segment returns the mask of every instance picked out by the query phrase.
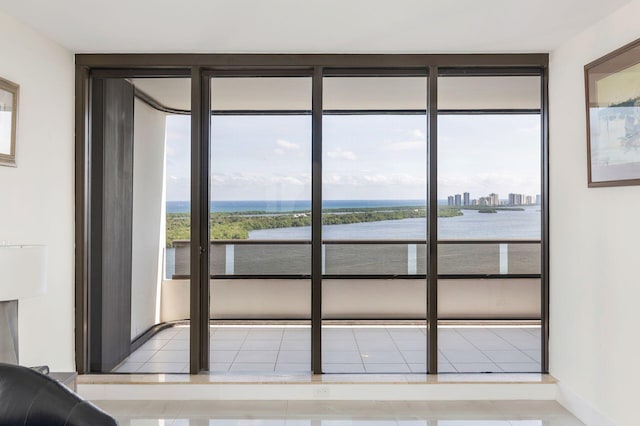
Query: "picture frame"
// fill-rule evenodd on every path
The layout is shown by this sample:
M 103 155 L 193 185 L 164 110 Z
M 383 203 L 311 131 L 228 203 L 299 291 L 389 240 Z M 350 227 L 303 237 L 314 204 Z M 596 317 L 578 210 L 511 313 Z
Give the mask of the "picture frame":
M 600 187 L 640 185 L 640 39 L 639 39 L 584 66 L 586 95 L 588 187 Z
M 16 167 L 16 140 L 17 124 L 19 85 L 0 77 L 0 165 L 12 166 Z

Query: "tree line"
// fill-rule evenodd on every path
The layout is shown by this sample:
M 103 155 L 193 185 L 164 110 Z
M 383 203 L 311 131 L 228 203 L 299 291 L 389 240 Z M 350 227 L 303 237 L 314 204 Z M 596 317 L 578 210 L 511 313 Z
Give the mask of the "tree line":
M 255 230 L 311 226 L 311 212 L 291 212 L 280 214 L 252 211 L 253 212 L 210 213 L 210 236 L 211 240 L 224 239 L 248 239 L 250 231 Z M 327 225 L 346 224 L 427 217 L 425 206 L 408 206 L 410 207 L 368 208 L 351 208 L 329 209 L 323 210 L 322 224 Z M 190 240 L 190 213 L 167 213 L 166 247 L 173 247 L 174 240 Z M 438 217 L 451 217 L 463 215 L 460 208 L 441 206 L 438 209 Z

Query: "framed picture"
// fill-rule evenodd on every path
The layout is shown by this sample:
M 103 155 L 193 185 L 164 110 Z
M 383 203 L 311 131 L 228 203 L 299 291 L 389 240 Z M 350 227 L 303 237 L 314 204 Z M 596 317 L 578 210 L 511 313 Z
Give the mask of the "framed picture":
M 588 187 L 635 185 L 640 185 L 640 39 L 585 66 L 587 121 L 588 175 Z
M 0 78 L 0 165 L 6 165 L 15 166 L 17 115 L 19 87 L 18 85 L 7 80 Z

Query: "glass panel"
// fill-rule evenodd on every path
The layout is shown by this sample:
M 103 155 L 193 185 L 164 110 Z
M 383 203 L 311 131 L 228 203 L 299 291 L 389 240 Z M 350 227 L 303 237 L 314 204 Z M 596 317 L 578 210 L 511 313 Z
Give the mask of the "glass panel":
M 474 279 L 451 280 L 439 279 L 439 371 L 443 373 L 454 372 L 471 372 L 475 373 L 498 372 L 540 372 L 541 349 L 540 305 L 541 283 L 540 279 L 496 279 L 492 280 Z
M 497 274 L 501 273 L 501 256 L 500 245 L 496 244 L 469 245 L 465 244 L 440 244 L 438 248 L 438 272 L 440 275 L 447 274 Z
M 438 274 L 443 275 L 480 274 L 540 274 L 541 268 L 541 248 L 539 243 L 532 244 L 510 243 L 506 239 L 502 242 L 481 242 L 470 244 L 440 244 L 438 250 Z
M 358 78 L 348 77 L 333 77 L 323 79 L 323 109 L 328 110 L 355 111 L 360 110 L 400 111 L 413 110 L 422 111 L 426 110 L 427 100 L 427 79 L 423 77 L 362 77 Z
M 507 261 L 509 274 L 537 274 L 541 273 L 541 244 L 509 244 L 506 248 Z
M 237 240 L 228 242 L 218 241 L 212 242 L 210 264 L 210 269 L 217 275 L 254 275 L 258 276 L 279 275 L 311 275 L 311 245 L 305 242 L 295 243 L 279 242 L 275 244 L 251 244 L 251 240 Z
M 148 97 L 138 95 L 134 100 L 133 143 L 133 201 L 131 305 L 131 354 L 112 370 L 117 373 L 180 373 L 188 371 L 189 355 L 189 287 L 190 191 L 190 162 L 191 118 L 189 114 L 180 115 L 158 110 L 144 99 L 151 96 L 169 108 L 177 108 L 186 99 L 190 99 L 190 79 L 130 79 L 137 92 L 143 91 Z
M 211 275 L 211 370 L 217 372 L 269 372 L 310 371 L 311 215 L 311 79 L 304 77 L 278 78 L 274 77 L 254 78 L 212 78 L 211 157 Z
M 447 76 L 438 78 L 438 109 L 443 110 L 535 110 L 540 109 L 541 95 L 540 90 L 541 86 L 540 76 L 485 76 L 481 77 L 475 76 Z
M 540 278 L 520 278 L 482 279 L 466 278 L 464 279 L 441 279 L 439 285 L 439 318 L 446 320 L 538 320 L 540 315 Z
M 323 157 L 323 273 L 331 277 L 323 279 L 323 371 L 327 373 L 381 373 L 426 372 L 426 284 L 424 278 L 426 267 L 426 78 L 379 77 L 324 78 Z
M 425 274 L 426 266 L 426 248 L 424 243 L 400 244 L 350 244 L 336 243 L 324 245 L 324 272 L 329 275 L 402 275 Z
M 439 372 L 525 372 L 540 371 L 540 278 L 510 278 L 511 274 L 539 275 L 541 271 L 541 221 L 540 190 L 541 164 L 540 153 L 541 133 L 539 113 L 515 113 L 513 109 L 538 109 L 540 100 L 540 81 L 538 77 L 440 77 L 439 82 L 439 109 L 444 110 L 464 110 L 455 114 L 440 114 L 438 118 L 438 190 L 442 214 L 438 220 L 439 240 L 438 273 L 444 275 L 455 275 L 457 279 L 440 279 L 439 284 Z M 472 275 L 503 275 L 502 279 L 473 279 Z M 501 110 L 491 114 L 487 109 Z
M 213 112 L 246 111 L 311 111 L 312 78 L 271 77 L 269 78 L 214 78 L 211 82 L 211 104 Z

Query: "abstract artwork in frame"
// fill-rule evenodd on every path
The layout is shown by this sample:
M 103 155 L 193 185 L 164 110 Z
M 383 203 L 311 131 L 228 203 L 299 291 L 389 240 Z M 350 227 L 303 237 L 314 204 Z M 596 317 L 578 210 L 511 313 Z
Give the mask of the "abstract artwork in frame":
M 587 121 L 588 187 L 635 185 L 640 185 L 640 39 L 585 66 Z
M 0 78 L 0 165 L 4 165 L 15 166 L 16 135 L 17 119 L 18 95 L 19 89 L 18 85 L 7 80 Z

